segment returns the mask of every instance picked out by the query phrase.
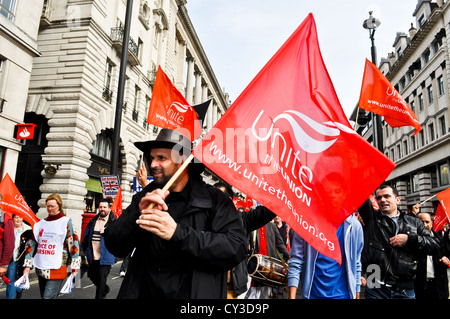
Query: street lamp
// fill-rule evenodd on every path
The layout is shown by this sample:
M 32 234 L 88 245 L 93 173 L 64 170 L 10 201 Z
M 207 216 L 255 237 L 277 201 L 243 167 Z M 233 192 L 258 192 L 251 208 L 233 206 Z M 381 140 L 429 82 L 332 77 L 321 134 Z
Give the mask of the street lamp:
M 363 22 L 363 27 L 369 31 L 369 37 L 371 41 L 371 56 L 372 62 L 376 67 L 377 63 L 377 56 L 374 38 L 374 35 L 377 27 L 381 24 L 380 20 L 372 16 L 373 11 L 369 11 L 369 18 Z M 373 131 L 374 143 L 378 150 L 383 153 L 383 136 L 382 132 L 381 119 L 379 115 L 372 113 Z

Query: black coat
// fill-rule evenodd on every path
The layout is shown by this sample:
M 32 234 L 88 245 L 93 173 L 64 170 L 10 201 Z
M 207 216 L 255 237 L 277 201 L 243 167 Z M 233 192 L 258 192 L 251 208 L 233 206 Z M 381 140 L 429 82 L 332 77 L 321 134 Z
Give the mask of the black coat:
M 157 187 L 152 183 L 134 196 L 131 203 L 119 218 L 106 228 L 104 236 L 107 249 L 116 256 L 124 257 L 134 250 L 126 274 L 117 298 L 226 298 L 226 277 L 227 271 L 246 258 L 246 233 L 238 214 L 232 202 L 218 189 L 206 184 L 199 178 L 190 178 L 188 184 L 180 196 L 186 196 L 185 210 L 176 214 L 177 227 L 172 239 L 166 241 L 140 228 L 136 222 L 140 215 L 138 206 L 141 199 L 146 193 L 153 190 Z M 148 279 L 157 277 L 161 271 L 165 274 L 160 283 Z M 169 286 L 174 286 L 172 293 L 165 293 Z M 169 214 L 173 213 L 169 204 Z M 180 287 L 174 287 L 178 283 L 182 283 Z M 166 203 L 170 200 L 168 196 Z
M 360 207 L 359 211 L 364 223 L 364 247 L 362 257 L 363 273 L 369 265 L 375 264 L 380 266 L 381 276 L 380 281 L 393 286 L 399 289 L 413 289 L 416 275 L 418 259 L 422 255 L 428 254 L 432 255 L 438 251 L 440 247 L 438 240 L 433 236 L 418 218 L 399 212 L 398 222 L 399 228 L 398 234 L 408 234 L 407 244 L 403 247 L 393 247 L 390 243 L 390 238 L 395 236 L 396 224 L 390 217 L 385 215 L 378 210 L 375 211 L 369 199 L 364 204 Z

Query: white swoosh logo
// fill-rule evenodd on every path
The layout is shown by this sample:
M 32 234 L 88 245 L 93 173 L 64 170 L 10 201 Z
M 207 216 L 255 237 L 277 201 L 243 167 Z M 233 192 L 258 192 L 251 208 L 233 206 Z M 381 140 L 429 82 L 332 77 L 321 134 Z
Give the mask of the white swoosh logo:
M 171 108 L 172 107 L 176 108 L 178 112 L 183 113 L 184 113 L 188 110 L 189 106 L 184 105 L 178 102 L 175 102 L 171 104 Z
M 290 124 L 294 133 L 295 139 L 300 147 L 305 151 L 309 153 L 321 153 L 333 145 L 342 131 L 349 133 L 356 134 L 352 129 L 343 124 L 330 121 L 322 123 L 319 123 L 302 113 L 292 110 L 288 110 L 273 119 L 269 132 L 266 136 L 261 138 L 256 134 L 255 127 L 256 122 L 258 121 L 263 112 L 260 113 L 252 127 L 253 132 L 257 139 L 262 141 L 268 139 L 273 129 L 274 124 L 281 119 L 287 120 Z M 309 135 L 292 115 L 298 117 L 315 131 L 325 137 L 334 138 L 326 141 L 317 140 Z

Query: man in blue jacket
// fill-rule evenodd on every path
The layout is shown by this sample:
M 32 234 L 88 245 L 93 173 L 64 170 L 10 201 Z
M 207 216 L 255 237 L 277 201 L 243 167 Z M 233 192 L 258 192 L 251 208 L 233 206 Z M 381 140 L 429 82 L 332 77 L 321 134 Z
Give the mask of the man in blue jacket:
M 342 257 L 342 264 L 340 265 L 335 261 L 330 258 L 325 256 L 317 251 L 297 234 L 294 235 L 291 245 L 291 258 L 289 262 L 288 282 L 290 299 L 295 299 L 299 282 L 301 280 L 303 291 L 303 299 L 359 299 L 361 280 L 361 273 L 362 267 L 361 260 L 361 256 L 364 245 L 364 238 L 363 229 L 361 224 L 354 214 L 350 214 L 340 226 L 336 233 L 338 238 Z M 331 214 L 335 214 L 342 213 L 342 202 L 344 198 L 344 186 L 338 177 L 332 174 L 327 179 L 324 183 L 326 191 L 330 195 L 329 200 L 329 208 Z
M 107 249 L 104 242 L 103 233 L 106 226 L 115 219 L 114 214 L 111 213 L 110 204 L 106 199 L 102 199 L 99 204 L 98 209 L 98 214 L 90 221 L 86 227 L 81 247 L 85 254 L 89 265 L 88 276 L 96 287 L 96 292 L 95 299 L 104 299 L 110 289 L 107 283 L 107 278 L 113 264 L 115 263 L 115 256 L 110 253 Z
M 359 299 L 361 280 L 361 254 L 364 243 L 362 225 L 352 213 L 339 228 L 337 233 L 343 256 L 341 266 L 335 261 L 321 254 L 297 234 L 295 232 L 291 246 L 291 258 L 289 262 L 288 284 L 289 288 L 289 299 L 295 299 L 300 280 L 302 284 L 302 297 L 305 299 Z

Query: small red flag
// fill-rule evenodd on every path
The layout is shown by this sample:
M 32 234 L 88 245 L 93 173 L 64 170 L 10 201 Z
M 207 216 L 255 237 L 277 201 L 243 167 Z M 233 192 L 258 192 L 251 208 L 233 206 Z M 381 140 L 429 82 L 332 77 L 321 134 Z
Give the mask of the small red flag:
M 444 210 L 446 214 L 450 221 L 450 188 L 440 192 L 437 194 L 436 195 L 438 199 L 440 204 Z
M 0 204 L 3 211 L 10 214 L 15 214 L 25 220 L 33 227 L 35 223 L 39 222 L 39 219 L 34 213 L 28 205 L 23 197 L 10 177 L 7 172 L 5 176 L 0 184 L 0 193 L 2 197 Z
M 387 177 L 396 165 L 353 131 L 341 106 L 322 58 L 320 51 L 314 18 L 311 13 L 253 80 L 216 124 L 194 149 L 194 156 L 224 180 L 280 216 L 288 225 L 319 252 L 341 263 L 341 254 L 336 232 L 338 228 L 350 214 L 356 211 L 369 196 Z
M 111 210 L 113 211 L 115 217 L 118 218 L 122 213 L 122 194 L 121 187 L 120 187 L 111 206 Z
M 365 68 L 358 107 L 385 117 L 385 121 L 392 127 L 409 126 L 413 126 L 415 129 L 414 136 L 421 130 L 421 126 L 415 114 L 403 98 L 377 67 L 373 63 L 366 59 Z
M 439 204 L 438 204 L 433 222 L 433 230 L 436 232 L 443 229 L 443 227 L 449 220 L 445 211 L 441 205 Z
M 188 103 L 184 97 L 173 84 L 159 65 L 151 98 L 147 122 L 158 127 L 176 130 L 189 137 L 192 141 L 196 139 L 201 135 L 202 129 L 196 113 L 193 107 Z

